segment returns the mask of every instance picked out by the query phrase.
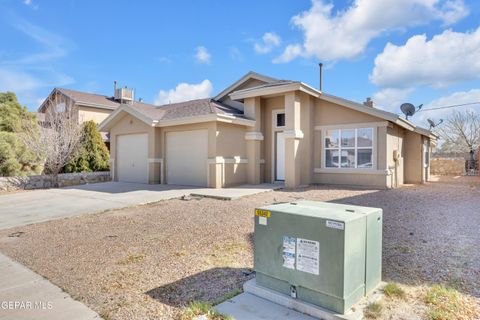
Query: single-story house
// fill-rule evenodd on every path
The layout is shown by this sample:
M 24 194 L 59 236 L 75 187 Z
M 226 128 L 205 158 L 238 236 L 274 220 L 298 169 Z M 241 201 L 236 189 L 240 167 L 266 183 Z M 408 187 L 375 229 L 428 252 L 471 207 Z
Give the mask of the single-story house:
M 300 81 L 277 80 L 254 72 L 250 72 L 214 97 L 158 106 L 144 104 L 126 103 L 115 109 L 99 126 L 100 130 L 109 132 L 111 141 L 111 167 L 113 179 L 117 181 L 157 184 L 175 184 L 219 188 L 242 184 L 256 184 L 280 181 L 290 188 L 316 183 L 355 185 L 382 188 L 393 188 L 406 183 L 421 183 L 428 180 L 430 154 L 437 137 L 428 130 L 418 127 L 398 115 L 375 108 L 368 104 L 360 104 L 338 97 L 326 94 Z

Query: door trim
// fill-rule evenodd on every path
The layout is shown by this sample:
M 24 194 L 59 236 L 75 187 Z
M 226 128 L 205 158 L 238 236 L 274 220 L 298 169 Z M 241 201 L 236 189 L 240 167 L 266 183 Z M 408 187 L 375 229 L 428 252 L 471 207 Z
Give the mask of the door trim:
M 273 109 L 272 112 L 272 116 L 271 125 L 272 125 L 271 136 L 271 183 L 277 182 L 276 177 L 276 132 L 280 132 L 285 130 L 285 126 L 281 127 L 277 127 L 276 122 L 277 114 L 285 113 L 285 109 Z

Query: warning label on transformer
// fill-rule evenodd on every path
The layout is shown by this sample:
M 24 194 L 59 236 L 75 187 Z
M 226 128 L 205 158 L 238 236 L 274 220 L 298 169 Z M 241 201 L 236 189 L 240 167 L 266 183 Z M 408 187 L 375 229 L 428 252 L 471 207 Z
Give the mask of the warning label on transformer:
M 317 275 L 319 275 L 319 258 L 320 246 L 318 241 L 314 241 L 305 239 L 297 238 L 296 255 L 296 268 L 297 270 Z
M 313 274 L 319 275 L 319 268 L 320 246 L 319 242 L 311 240 L 287 236 L 283 236 L 283 249 L 282 253 L 283 263 L 283 267 Z
M 295 269 L 295 265 L 296 243 L 296 238 L 287 236 L 283 236 L 283 267 L 285 267 L 291 269 Z

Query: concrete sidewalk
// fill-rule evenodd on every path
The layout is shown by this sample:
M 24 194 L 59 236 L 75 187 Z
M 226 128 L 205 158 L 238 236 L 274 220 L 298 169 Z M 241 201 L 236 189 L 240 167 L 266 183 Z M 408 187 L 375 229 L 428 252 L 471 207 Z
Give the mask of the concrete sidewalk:
M 66 319 L 73 320 L 86 320 L 101 319 L 99 315 L 81 303 L 72 299 L 68 294 L 39 275 L 4 255 L 0 254 L 0 291 L 0 319 L 37 320 L 62 320 Z

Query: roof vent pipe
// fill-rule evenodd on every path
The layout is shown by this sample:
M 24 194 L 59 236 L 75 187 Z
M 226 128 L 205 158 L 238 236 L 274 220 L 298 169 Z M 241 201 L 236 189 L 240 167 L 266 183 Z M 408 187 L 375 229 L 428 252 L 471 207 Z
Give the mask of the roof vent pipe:
M 114 81 L 114 96 L 116 96 L 117 85 L 117 81 L 115 79 Z
M 370 98 L 372 97 L 367 97 L 365 102 L 362 103 L 365 105 L 365 106 L 373 108 L 374 107 L 374 103 L 372 99 Z
M 322 92 L 322 75 L 323 63 L 319 63 L 319 91 Z

